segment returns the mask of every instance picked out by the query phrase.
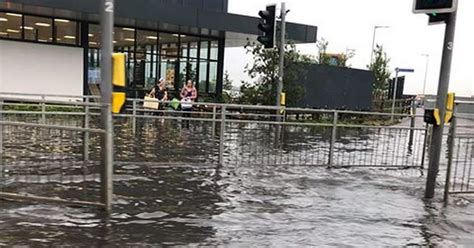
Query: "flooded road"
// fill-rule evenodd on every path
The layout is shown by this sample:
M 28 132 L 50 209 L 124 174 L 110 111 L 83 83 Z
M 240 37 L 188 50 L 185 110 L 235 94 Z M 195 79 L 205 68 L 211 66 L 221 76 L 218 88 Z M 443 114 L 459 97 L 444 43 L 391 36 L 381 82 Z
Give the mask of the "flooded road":
M 147 130 L 131 137 L 128 130 L 117 130 L 116 150 L 117 154 L 116 176 L 114 183 L 116 196 L 113 214 L 108 219 L 95 209 L 0 201 L 0 246 L 28 245 L 35 246 L 142 246 L 173 245 L 182 246 L 279 247 L 332 246 L 411 246 L 472 247 L 474 243 L 474 198 L 452 197 L 452 203 L 444 208 L 440 198 L 443 191 L 441 183 L 438 189 L 438 197 L 432 202 L 422 201 L 426 174 L 420 169 L 392 170 L 363 168 L 345 169 L 332 169 L 310 166 L 228 165 L 220 167 L 212 163 L 216 152 L 209 129 L 204 127 L 178 128 L 172 133 L 160 132 L 160 125 L 153 122 L 142 125 L 140 130 Z M 55 194 L 51 188 L 59 192 L 72 192 L 83 183 L 76 179 L 62 186 L 39 179 L 34 185 L 38 192 Z M 64 148 L 62 157 L 55 157 L 60 161 L 81 158 L 76 153 L 81 147 L 76 136 L 58 135 Z M 48 161 L 37 148 L 29 150 L 23 154 L 33 160 Z M 99 184 L 90 177 L 87 191 L 90 196 L 97 196 Z M 79 175 L 76 166 L 64 168 L 63 174 Z M 91 158 L 97 157 L 96 144 L 91 144 Z M 440 182 L 444 180 L 445 174 L 441 173 Z M 158 161 L 163 156 L 167 157 L 166 161 Z M 55 135 L 50 136 L 52 140 L 57 139 Z

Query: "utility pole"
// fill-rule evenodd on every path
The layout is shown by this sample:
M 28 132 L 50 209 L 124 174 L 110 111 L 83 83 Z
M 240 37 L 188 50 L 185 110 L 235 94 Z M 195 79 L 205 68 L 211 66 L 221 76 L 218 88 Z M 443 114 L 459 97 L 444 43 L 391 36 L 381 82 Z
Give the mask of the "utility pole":
M 446 104 L 449 85 L 451 66 L 453 52 L 455 31 L 457 11 L 447 14 L 442 60 L 437 96 L 436 108 L 439 109 L 439 113 L 441 121 L 439 125 L 434 125 L 433 129 L 429 166 L 425 194 L 425 198 L 432 199 L 434 196 L 436 185 L 436 180 L 439 170 L 439 166 L 441 151 L 443 135 L 446 110 Z
M 102 195 L 102 202 L 106 211 L 110 213 L 112 205 L 113 185 L 112 179 L 113 171 L 113 133 L 112 110 L 111 106 L 112 102 L 112 64 L 113 42 L 114 7 L 114 0 L 101 0 L 100 12 L 101 18 L 101 99 L 102 103 L 101 112 L 101 121 L 102 127 L 105 132 L 102 137 L 102 145 L 101 149 L 102 155 L 101 189 Z
M 281 24 L 280 37 L 281 39 L 279 45 L 279 73 L 278 77 L 277 94 L 276 99 L 277 107 L 281 107 L 281 96 L 283 89 L 284 67 L 285 46 L 286 42 L 286 13 L 287 15 L 286 7 L 286 3 L 282 1 L 281 6 Z M 277 112 L 281 111 L 278 108 Z
M 394 117 L 395 109 L 396 98 L 398 82 L 399 68 L 396 68 L 395 71 L 396 71 L 394 83 L 393 92 L 392 102 L 391 113 L 391 123 L 395 122 L 394 121 Z
M 422 56 L 426 57 L 426 61 L 425 72 L 423 88 L 423 97 L 425 101 L 426 88 L 428 72 L 429 64 L 429 54 L 422 54 Z
M 369 65 L 373 63 L 374 52 L 375 48 L 376 34 L 377 29 L 382 28 L 390 28 L 390 26 L 374 26 L 373 33 L 373 38 L 371 52 L 371 57 Z

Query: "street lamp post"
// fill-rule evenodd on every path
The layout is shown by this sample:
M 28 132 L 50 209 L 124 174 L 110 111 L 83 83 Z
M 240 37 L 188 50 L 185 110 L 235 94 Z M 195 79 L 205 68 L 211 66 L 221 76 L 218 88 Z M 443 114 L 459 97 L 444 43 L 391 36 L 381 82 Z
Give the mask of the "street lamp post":
M 373 59 L 375 46 L 376 30 L 380 28 L 388 28 L 391 26 L 374 26 L 373 35 L 373 39 L 371 53 L 371 57 L 370 64 L 373 63 Z
M 399 67 L 395 68 L 395 72 L 396 72 L 394 85 L 393 90 L 392 108 L 391 111 L 391 123 L 395 122 L 394 121 L 395 106 L 397 89 L 398 83 L 398 78 L 399 72 L 413 73 L 414 71 L 414 69 L 410 69 L 398 68 Z
M 423 90 L 423 98 L 425 98 L 426 90 L 427 77 L 428 73 L 429 61 L 429 54 L 422 54 L 420 55 L 426 57 L 425 75 L 424 79 Z

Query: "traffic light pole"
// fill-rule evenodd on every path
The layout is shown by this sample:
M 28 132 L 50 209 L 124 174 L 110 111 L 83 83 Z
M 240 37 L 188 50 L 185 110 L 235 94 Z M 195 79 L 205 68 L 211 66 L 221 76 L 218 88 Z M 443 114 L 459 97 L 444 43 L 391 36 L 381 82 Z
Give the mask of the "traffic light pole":
M 276 99 L 277 107 L 281 107 L 281 94 L 283 90 L 284 65 L 285 48 L 286 40 L 286 16 L 287 12 L 286 9 L 286 5 L 283 1 L 283 3 L 281 3 L 281 24 L 280 37 L 281 39 L 279 45 L 279 73 L 278 77 L 277 94 Z M 280 110 L 277 110 L 277 113 L 280 113 Z
M 110 213 L 112 205 L 113 185 L 112 181 L 113 169 L 113 134 L 112 111 L 111 105 L 112 103 L 112 64 L 113 42 L 114 7 L 114 0 L 101 0 L 100 12 L 101 16 L 101 88 L 101 100 L 103 105 L 101 108 L 101 121 L 102 127 L 105 131 L 102 137 L 102 144 L 101 151 L 102 159 L 101 184 L 102 202 L 106 211 Z
M 440 126 L 434 124 L 430 152 L 430 157 L 428 173 L 425 192 L 425 198 L 432 199 L 434 196 L 436 184 L 436 178 L 439 171 L 439 167 L 443 135 L 446 110 L 446 104 L 449 85 L 451 66 L 453 51 L 455 31 L 457 11 L 449 14 L 446 21 L 445 35 L 439 84 L 438 89 L 436 107 L 439 111 L 441 122 Z

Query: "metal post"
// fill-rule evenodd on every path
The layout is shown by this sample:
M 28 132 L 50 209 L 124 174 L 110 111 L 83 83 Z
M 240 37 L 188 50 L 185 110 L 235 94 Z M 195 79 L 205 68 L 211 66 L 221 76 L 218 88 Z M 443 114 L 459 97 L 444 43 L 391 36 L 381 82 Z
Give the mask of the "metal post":
M 426 88 L 428 72 L 429 62 L 429 56 L 430 55 L 426 54 L 421 55 L 426 57 L 426 59 L 425 74 L 424 78 L 423 91 L 423 98 L 425 101 Z
M 376 32 L 377 26 L 374 26 L 373 35 L 373 39 L 371 53 L 370 65 L 369 63 L 370 66 L 373 62 L 374 51 Z
M 221 122 L 220 133 L 219 152 L 219 165 L 223 166 L 224 164 L 224 154 L 225 146 L 224 148 L 225 138 L 225 125 L 226 111 L 226 107 L 224 106 L 222 106 L 221 113 Z
M 113 172 L 113 128 L 111 107 L 112 87 L 112 64 L 113 42 L 114 5 L 114 0 L 101 0 L 101 5 L 100 9 L 101 17 L 101 35 L 102 39 L 101 42 L 101 99 L 103 105 L 101 109 L 101 117 L 102 127 L 105 131 L 102 141 L 102 164 L 101 183 L 102 201 L 107 212 L 111 211 L 112 204 L 113 186 L 112 178 Z
M 337 137 L 337 129 L 338 117 L 338 113 L 336 110 L 333 115 L 332 131 L 331 136 L 329 154 L 329 166 L 333 166 L 334 164 L 334 158 L 335 144 Z
M 371 59 L 369 65 L 373 63 L 373 59 L 375 47 L 376 30 L 379 28 L 389 28 L 389 26 L 374 26 L 373 37 L 372 47 L 371 52 Z
M 212 121 L 212 134 L 213 138 L 215 136 L 216 120 L 216 107 L 214 104 L 213 108 Z
M 86 130 L 83 134 L 83 160 L 85 161 L 89 161 L 89 139 L 90 133 L 87 131 Z M 83 127 L 86 129 L 90 128 L 89 127 L 90 110 L 88 105 L 85 105 L 84 110 L 84 120 Z M 89 99 L 87 96 L 84 101 L 88 104 L 89 103 Z
M 448 141 L 448 162 L 447 166 L 446 177 L 444 193 L 444 203 L 446 204 L 448 203 L 449 195 L 449 189 L 451 176 L 454 148 L 456 129 L 457 122 L 455 114 L 456 110 L 456 106 L 453 111 L 453 115 L 452 120 L 450 125 Z
M 276 99 L 277 107 L 281 107 L 281 94 L 283 90 L 284 67 L 284 62 L 286 38 L 286 13 L 287 15 L 286 7 L 286 3 L 284 2 L 282 3 L 281 4 L 281 29 L 280 38 L 281 38 L 279 46 L 279 74 L 278 79 L 277 92 Z M 278 120 L 280 120 L 280 109 L 278 109 L 277 112 Z
M 3 167 L 3 125 L 0 123 L 0 165 Z M 2 121 L 3 121 L 3 100 L 0 99 L 0 122 Z M 0 174 L 3 173 L 3 168 L 1 168 L 0 169 Z
M 437 97 L 436 108 L 439 109 L 441 123 L 439 126 L 434 124 L 432 138 L 430 159 L 425 194 L 425 198 L 430 199 L 434 197 L 436 185 L 436 180 L 439 169 L 439 165 L 440 159 L 444 126 L 444 122 L 446 111 L 446 104 L 449 85 L 453 49 L 457 12 L 454 12 L 448 15 L 446 22 L 445 36 L 440 74 L 440 79 L 438 87 L 438 93 Z
M 426 153 L 430 130 L 429 124 L 426 124 L 425 131 L 424 141 L 423 145 L 421 165 L 421 169 L 423 169 L 424 168 Z
M 136 99 L 133 99 L 132 102 L 132 133 L 135 134 L 136 132 L 136 120 L 137 108 L 137 104 Z
M 399 68 L 396 68 L 396 74 L 394 83 L 393 92 L 392 106 L 391 113 L 391 123 L 395 122 L 394 121 L 395 104 L 396 100 L 397 87 L 398 83 L 398 78 Z
M 411 148 L 413 144 L 414 136 L 414 131 L 416 122 L 416 104 L 414 99 L 412 100 L 411 109 L 410 124 L 410 128 L 409 141 L 408 146 Z
M 45 97 L 43 94 L 41 97 L 42 101 L 41 106 L 41 123 L 44 124 L 46 123 L 46 110 L 45 101 Z

